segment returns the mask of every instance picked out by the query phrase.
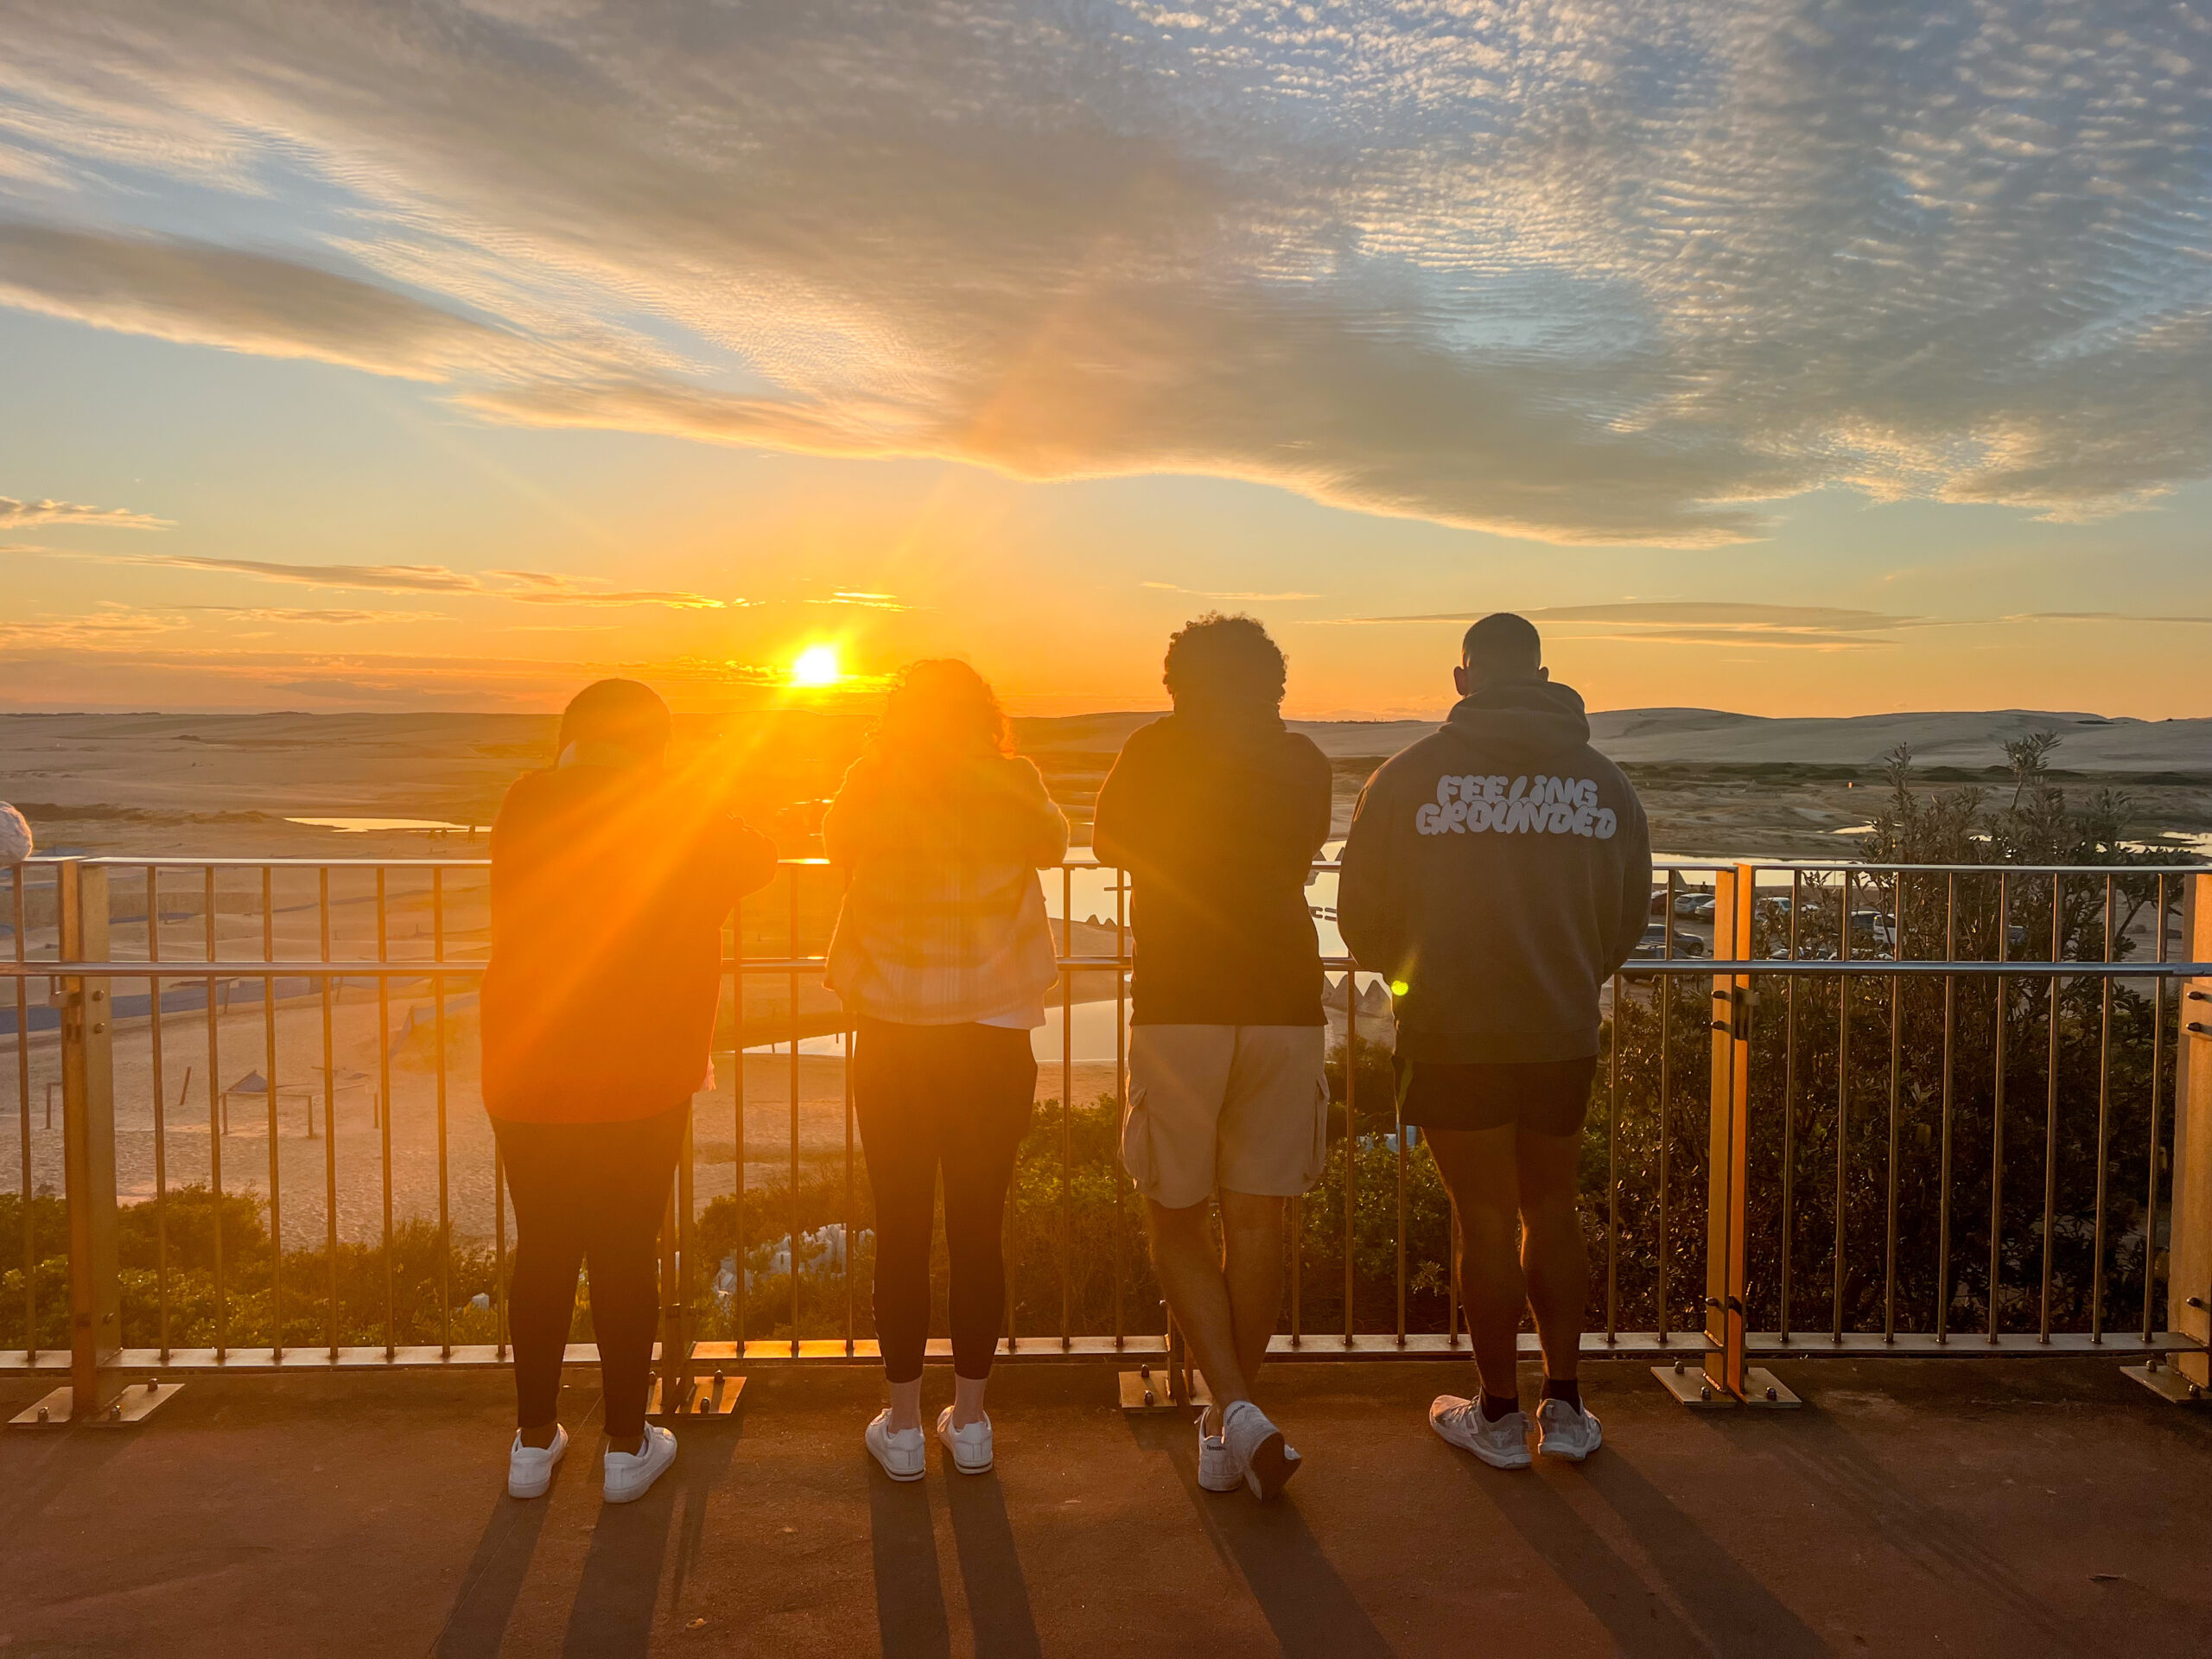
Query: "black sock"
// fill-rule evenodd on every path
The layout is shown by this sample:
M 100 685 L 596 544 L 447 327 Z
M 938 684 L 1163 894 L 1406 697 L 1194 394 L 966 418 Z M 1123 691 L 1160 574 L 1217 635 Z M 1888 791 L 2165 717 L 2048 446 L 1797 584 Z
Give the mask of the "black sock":
M 1484 1421 L 1494 1422 L 1519 1409 L 1517 1396 L 1502 1396 L 1491 1395 L 1486 1390 L 1481 1395 L 1480 1411 Z
M 1542 1398 L 1561 1400 L 1578 1410 L 1582 1408 L 1578 1379 L 1558 1379 L 1547 1376 L 1543 1385 Z

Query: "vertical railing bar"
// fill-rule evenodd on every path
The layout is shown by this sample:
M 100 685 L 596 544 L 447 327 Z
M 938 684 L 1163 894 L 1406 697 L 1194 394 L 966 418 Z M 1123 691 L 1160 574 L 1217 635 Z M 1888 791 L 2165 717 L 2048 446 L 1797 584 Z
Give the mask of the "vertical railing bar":
M 1348 1350 L 1354 1346 L 1356 1294 L 1355 1213 L 1357 1133 L 1356 1128 L 1357 1061 L 1358 1035 L 1357 1029 L 1357 998 L 1355 971 L 1348 967 L 1344 982 L 1346 1010 L 1345 1085 L 1346 1124 L 1344 1143 L 1344 1346 Z
M 2000 1290 L 2006 1076 L 2009 1041 L 2006 978 L 2000 971 L 1995 977 L 1995 1010 L 1989 1284 L 1988 1288 L 1988 1340 L 1993 1346 L 1999 1341 L 2000 1320 L 1999 1297 Z M 1997 944 L 1999 965 L 2009 958 L 2010 929 L 2010 875 L 2000 872 L 1998 880 Z
M 1116 868 L 1113 873 L 1116 901 L 1115 1011 L 1116 1132 L 1126 1117 L 1126 994 L 1128 967 L 1126 925 L 1126 873 Z M 1118 1158 L 1109 1158 L 1109 1174 L 1115 1192 L 1115 1247 L 1113 1255 L 1114 1338 L 1117 1352 L 1125 1346 L 1125 1182 Z M 1294 1239 L 1294 1306 L 1295 1303 L 1295 1243 Z
M 2154 978 L 2154 996 L 2152 1060 L 2149 1076 L 2150 1104 L 2145 1216 L 2143 1251 L 2145 1285 L 2141 1338 L 2147 1344 L 2155 1332 L 2155 1270 L 2160 1147 L 2160 1131 L 2165 979 L 2162 975 Z M 2168 958 L 2168 878 L 2163 874 L 2157 878 L 2156 961 L 2163 964 Z
M 741 898 L 732 907 L 733 969 L 730 975 L 733 1028 L 733 1096 L 734 1153 L 734 1216 L 737 1244 L 737 1282 L 735 1289 L 734 1352 L 739 1362 L 744 1361 L 749 1295 L 749 1256 L 745 1214 L 747 1154 L 746 1115 L 747 1094 L 745 1018 L 746 949 L 743 901 Z
M 1395 1167 L 1396 1193 L 1396 1241 L 1395 1257 L 1396 1345 L 1402 1350 L 1407 1342 L 1407 1228 L 1408 1224 L 1407 1170 L 1408 1155 L 1406 1127 L 1394 1091 L 1393 1107 L 1396 1147 Z
M 210 1179 L 215 1218 L 213 1231 L 215 1357 L 219 1366 L 227 1359 L 227 1297 L 223 1233 L 224 1195 L 221 1155 L 227 1108 L 219 1084 L 219 1032 L 217 1003 L 219 982 L 210 978 L 205 1001 L 208 1055 L 207 1079 L 210 1146 Z M 213 965 L 219 958 L 216 868 L 212 863 L 204 867 L 203 916 L 207 961 Z
M 1619 1196 L 1618 1157 L 1619 1129 L 1619 1076 L 1623 1035 L 1624 984 L 1618 970 L 1611 979 L 1611 1027 L 1607 1059 L 1606 1236 L 1606 1312 L 1605 1338 L 1608 1347 L 1617 1345 L 1618 1336 L 1618 1293 Z M 1457 1300 L 1457 1276 L 1447 1262 L 1446 1277 L 1450 1287 L 1451 1316 L 1455 1327 L 1452 1334 L 1456 1340 Z M 1447 1251 L 1452 1242 L 1447 1236 Z
M 786 1213 L 788 1231 L 791 1326 L 789 1351 L 795 1357 L 800 1353 L 800 1274 L 799 1202 L 801 1111 L 799 974 L 795 966 L 787 973 L 791 1044 L 789 1071 L 789 1167 Z M 796 963 L 800 953 L 800 864 L 789 865 L 788 961 Z
M 264 1073 L 266 1116 L 269 1136 L 268 1162 L 270 1248 L 270 1335 L 272 1362 L 281 1364 L 284 1350 L 282 1272 L 283 1249 L 280 1201 L 281 1143 L 278 1099 L 276 982 L 273 976 L 264 976 Z M 260 868 L 264 962 L 274 962 L 273 868 L 265 862 Z
M 857 1032 L 850 1027 L 840 1033 L 845 1145 L 843 1179 L 843 1274 L 845 1299 L 845 1352 L 849 1358 L 856 1351 L 856 1306 L 853 1270 L 858 1236 L 854 1201 L 855 1116 L 853 1071 Z
M 2101 1344 L 2104 1332 L 2104 1291 L 2110 1099 L 2113 979 L 2108 974 L 2101 979 L 2098 1117 L 2093 1254 L 2091 1281 L 2091 1338 L 2093 1344 Z M 2107 875 L 2105 880 L 2103 959 L 2107 965 L 2113 960 L 2115 878 Z
M 388 976 L 378 975 L 378 1110 L 385 1297 L 385 1358 L 388 1363 L 396 1357 L 397 1344 L 392 1164 L 391 1153 L 393 1103 L 391 1081 Z M 386 870 L 379 864 L 375 872 L 375 920 L 377 958 L 379 963 L 389 962 L 389 938 Z
M 1935 1327 L 1938 1344 L 1948 1344 L 1949 1308 L 1952 1297 L 1951 1242 L 1953 1156 L 1954 1058 L 1956 976 L 1947 973 L 1944 981 L 1942 1052 L 1938 1243 L 1938 1267 Z M 1946 876 L 1945 961 L 1955 962 L 1958 874 L 1954 870 Z
M 1885 1228 L 1885 1341 L 1895 1342 L 1897 1280 L 1899 1166 L 1900 1147 L 1903 1015 L 1901 976 L 1893 974 L 1890 979 L 1890 1029 L 1889 1135 Z M 1900 870 L 1892 872 L 1892 935 L 1889 948 L 1893 964 L 1904 960 L 1903 899 L 1906 877 Z
M 1064 965 L 1059 971 L 1063 994 L 1063 1071 L 1060 1122 L 1062 1237 L 1059 1256 L 1061 1341 L 1064 1352 L 1071 1351 L 1073 1219 L 1071 1152 L 1073 969 Z M 1063 862 L 1062 945 L 1064 957 L 1073 957 L 1072 868 Z
M 1663 1347 L 1671 1328 L 1669 1288 L 1671 1253 L 1670 1198 L 1671 1173 L 1671 1035 L 1672 976 L 1662 974 L 1655 987 L 1658 1007 L 1660 1039 L 1658 1095 L 1656 1117 L 1658 1141 L 1658 1184 L 1655 1261 L 1657 1334 Z M 1666 874 L 1662 915 L 1662 959 L 1672 961 L 1675 954 L 1675 916 L 1679 872 L 1670 868 Z
M 448 1120 L 447 981 L 442 971 L 433 975 L 434 1033 L 437 1057 L 435 1075 L 436 1126 L 436 1165 L 438 1178 L 440 1254 L 439 1268 L 441 1357 L 449 1359 L 452 1354 L 450 1274 L 451 1249 Z M 432 871 L 433 936 L 434 961 L 442 964 L 446 959 L 443 866 L 435 866 Z
M 166 1214 L 166 1153 L 162 983 L 159 976 L 149 976 L 149 1053 L 152 1090 L 153 1147 L 156 1187 L 154 1201 L 156 1232 L 158 1338 L 160 1361 L 166 1365 L 170 1358 L 170 1307 Z M 147 920 L 147 950 L 149 964 L 160 962 L 158 866 L 149 862 L 144 868 Z M 18 1046 L 27 1046 L 28 1033 L 19 1021 L 17 1034 Z M 27 1205 L 30 1196 L 27 1186 L 24 1194 Z
M 20 1143 L 24 1313 L 24 1350 L 27 1365 L 35 1363 L 38 1351 L 36 1314 L 36 1254 L 33 1199 L 35 1195 L 29 1065 L 28 978 L 18 976 L 15 982 L 16 1020 Z M 24 889 L 26 867 L 19 863 L 10 867 L 10 899 L 15 961 L 20 964 L 26 962 L 27 907 Z
M 1792 1276 L 1794 1255 L 1796 1131 L 1799 1109 L 1797 1084 L 1797 975 L 1791 974 L 1785 984 L 1785 1059 L 1782 1168 L 1781 1226 L 1778 1295 L 1779 1341 L 1787 1345 L 1792 1338 Z M 1791 894 L 1787 933 L 1789 960 L 1799 958 L 1801 920 L 1804 901 L 1802 870 L 1792 868 Z
M 333 1000 L 333 976 L 327 970 L 332 957 L 328 866 L 318 868 L 318 903 L 321 960 L 327 967 L 321 977 L 324 1130 L 327 1198 L 326 1249 L 329 1292 L 328 1347 L 331 1362 L 337 1363 L 340 1344 L 339 1204 L 335 1143 L 335 1082 Z M 312 1104 L 310 1101 L 309 1126 L 312 1130 Z
M 1846 1268 L 1847 1249 L 1847 1154 L 1849 1110 L 1850 975 L 1838 975 L 1839 1015 L 1837 1096 L 1831 1341 L 1841 1344 L 1845 1318 Z M 1851 960 L 1851 905 L 1854 876 L 1853 871 L 1843 871 L 1839 890 L 1839 963 Z
M 2050 1338 L 2054 1260 L 2054 1236 L 2057 1165 L 2058 1089 L 2061 1033 L 2058 1017 L 2061 982 L 2054 973 L 2048 984 L 2048 1035 L 2044 1188 L 2038 1341 L 2048 1344 Z M 2062 907 L 2063 877 L 2052 874 L 2050 960 L 2055 965 L 2063 958 Z

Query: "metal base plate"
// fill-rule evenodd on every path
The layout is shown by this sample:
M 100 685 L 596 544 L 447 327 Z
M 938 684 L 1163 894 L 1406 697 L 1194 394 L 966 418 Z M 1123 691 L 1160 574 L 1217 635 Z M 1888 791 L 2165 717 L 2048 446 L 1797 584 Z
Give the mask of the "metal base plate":
M 1167 1366 L 1162 1363 L 1119 1373 L 1120 1403 L 1123 1411 L 1186 1410 L 1210 1406 L 1213 1402 L 1200 1374 L 1194 1370 L 1185 1372 L 1191 1398 L 1181 1404 L 1170 1398 Z
M 182 1390 L 183 1383 L 151 1381 L 122 1386 L 102 1407 L 81 1421 L 86 1427 L 127 1427 L 142 1421 Z M 52 1390 L 38 1402 L 10 1420 L 12 1426 L 67 1427 L 72 1425 L 73 1390 L 66 1385 Z
M 707 1376 L 695 1376 L 690 1381 L 688 1394 L 678 1410 L 668 1410 L 662 1402 L 664 1380 L 657 1376 L 653 1380 L 647 1404 L 647 1417 L 671 1422 L 684 1417 L 695 1418 L 731 1414 L 737 1406 L 744 1387 L 745 1378 L 718 1372 Z
M 1732 1395 L 1713 1385 L 1701 1367 L 1684 1362 L 1650 1367 L 1651 1374 L 1681 1403 L 1693 1408 L 1713 1409 L 1733 1407 L 1738 1403 Z
M 2202 1386 L 2191 1382 L 2168 1362 L 2153 1367 L 2151 1363 L 2129 1364 L 2120 1367 L 2122 1372 L 2163 1398 L 2178 1404 L 2201 1403 L 2207 1395 Z
M 1712 1382 L 1701 1368 L 1685 1362 L 1650 1368 L 1652 1374 L 1681 1403 L 1694 1408 L 1714 1409 L 1742 1406 L 1768 1409 L 1782 1409 L 1800 1408 L 1803 1402 L 1770 1370 L 1757 1366 L 1745 1369 L 1745 1396 L 1739 1400 Z
M 1784 1409 L 1802 1408 L 1802 1401 L 1769 1369 L 1751 1366 L 1745 1370 L 1746 1393 L 1743 1403 L 1748 1407 L 1769 1409 Z

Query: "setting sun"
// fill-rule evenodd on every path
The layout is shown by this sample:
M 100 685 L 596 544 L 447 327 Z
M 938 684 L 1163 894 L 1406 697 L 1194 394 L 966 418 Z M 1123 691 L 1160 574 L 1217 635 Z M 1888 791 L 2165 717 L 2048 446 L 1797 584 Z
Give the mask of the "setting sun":
M 837 649 L 831 645 L 817 645 L 802 651 L 793 662 L 791 671 L 791 683 L 798 687 L 821 687 L 835 684 L 841 677 Z

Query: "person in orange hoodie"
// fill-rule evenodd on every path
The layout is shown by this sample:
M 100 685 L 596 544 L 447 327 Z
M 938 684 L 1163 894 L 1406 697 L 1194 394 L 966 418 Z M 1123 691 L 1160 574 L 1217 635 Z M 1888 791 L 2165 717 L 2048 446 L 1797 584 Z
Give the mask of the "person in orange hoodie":
M 640 1497 L 676 1457 L 674 1436 L 644 1421 L 658 1301 L 657 1240 L 693 1096 L 709 1072 L 709 1050 L 720 991 L 722 924 L 739 899 L 772 879 L 776 851 L 735 814 L 721 785 L 665 766 L 671 715 L 657 693 L 636 681 L 608 679 L 584 688 L 562 716 L 555 765 L 522 777 L 509 789 L 491 831 L 491 955 L 482 986 L 483 1096 L 503 1159 L 518 1229 L 509 1303 L 518 1405 L 508 1491 L 518 1498 L 543 1495 L 569 1444 L 556 1409 L 580 1266 L 588 1257 L 604 1391 L 604 1497 L 612 1503 Z

